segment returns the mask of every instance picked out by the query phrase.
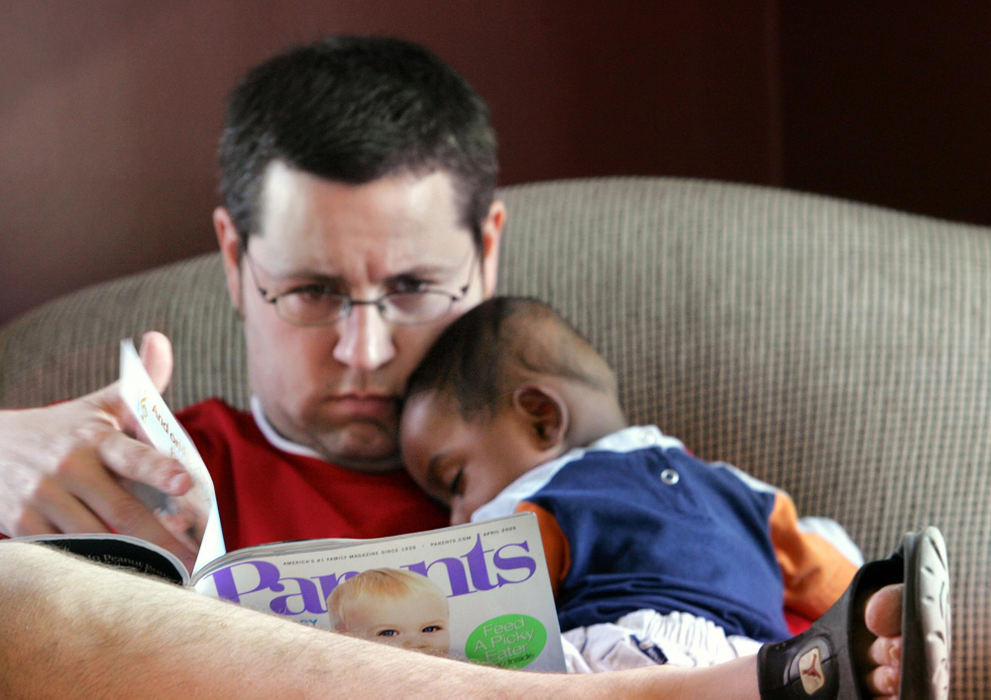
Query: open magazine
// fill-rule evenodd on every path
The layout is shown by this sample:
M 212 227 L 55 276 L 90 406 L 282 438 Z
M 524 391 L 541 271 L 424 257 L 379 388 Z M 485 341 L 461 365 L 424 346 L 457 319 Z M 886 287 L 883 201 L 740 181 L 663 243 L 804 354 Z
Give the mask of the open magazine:
M 151 444 L 185 463 L 197 486 L 179 500 L 148 489 L 133 489 L 176 536 L 201 545 L 192 571 L 169 551 L 134 537 L 114 534 L 52 535 L 19 539 L 40 540 L 101 562 L 157 576 L 207 595 L 316 627 L 475 662 L 536 671 L 563 671 L 565 667 L 557 616 L 537 522 L 534 514 L 520 514 L 488 521 L 372 540 L 322 539 L 261 545 L 225 553 L 215 494 L 207 470 L 193 444 L 154 387 L 130 341 L 123 342 L 121 357 L 121 392 Z

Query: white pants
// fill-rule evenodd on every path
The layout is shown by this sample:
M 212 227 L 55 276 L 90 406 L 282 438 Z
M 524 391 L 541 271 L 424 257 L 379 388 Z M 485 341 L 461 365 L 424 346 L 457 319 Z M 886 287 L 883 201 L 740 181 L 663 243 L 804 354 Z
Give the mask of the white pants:
M 710 621 L 684 612 L 662 613 L 645 609 L 628 614 L 611 623 L 604 623 L 570 630 L 562 634 L 567 670 L 574 673 L 586 673 L 615 670 L 660 664 L 669 664 L 681 667 L 709 666 L 743 656 L 756 654 L 762 644 L 752 639 L 736 635 L 727 636 L 722 628 Z

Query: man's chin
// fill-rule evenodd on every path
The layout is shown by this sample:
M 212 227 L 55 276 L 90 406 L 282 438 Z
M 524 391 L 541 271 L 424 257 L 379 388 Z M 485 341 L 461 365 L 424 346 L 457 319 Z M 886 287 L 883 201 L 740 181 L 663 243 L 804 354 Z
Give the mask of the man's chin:
M 318 441 L 317 449 L 329 461 L 337 465 L 351 470 L 363 472 L 382 472 L 395 470 L 401 467 L 398 445 L 394 435 L 378 424 L 358 422 L 335 430 L 321 437 Z

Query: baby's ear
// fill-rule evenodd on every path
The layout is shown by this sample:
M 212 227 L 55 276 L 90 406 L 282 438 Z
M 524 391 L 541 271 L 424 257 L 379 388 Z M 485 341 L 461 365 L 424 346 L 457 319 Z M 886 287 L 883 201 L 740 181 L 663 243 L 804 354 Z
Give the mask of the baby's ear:
M 513 396 L 513 408 L 526 423 L 540 450 L 545 450 L 557 447 L 561 444 L 566 433 L 569 419 L 567 406 L 560 394 L 544 384 L 528 383 L 522 385 L 515 390 Z

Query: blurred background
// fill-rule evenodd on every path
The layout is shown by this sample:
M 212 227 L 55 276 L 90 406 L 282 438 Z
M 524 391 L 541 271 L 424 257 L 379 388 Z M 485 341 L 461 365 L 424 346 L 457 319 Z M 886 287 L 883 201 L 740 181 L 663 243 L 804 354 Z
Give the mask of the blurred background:
M 0 322 L 81 286 L 215 249 L 210 217 L 217 200 L 215 150 L 227 92 L 247 69 L 280 49 L 336 32 L 393 34 L 421 42 L 459 70 L 487 99 L 500 140 L 501 184 L 595 175 L 673 175 L 782 186 L 887 206 L 943 218 L 991 225 L 991 41 L 991 4 L 950 0 L 941 3 L 757 0 L 716 1 L 592 0 L 169 0 L 9 0 L 0 4 Z

